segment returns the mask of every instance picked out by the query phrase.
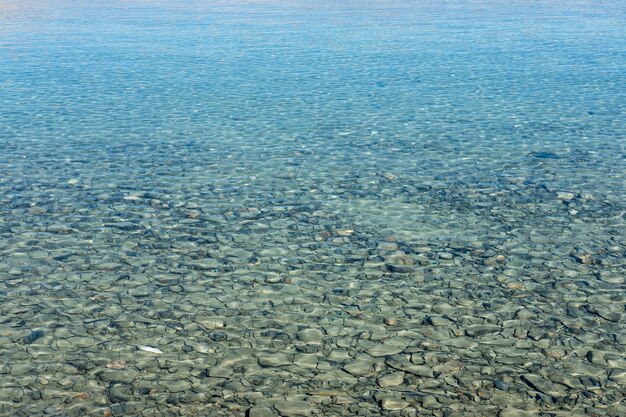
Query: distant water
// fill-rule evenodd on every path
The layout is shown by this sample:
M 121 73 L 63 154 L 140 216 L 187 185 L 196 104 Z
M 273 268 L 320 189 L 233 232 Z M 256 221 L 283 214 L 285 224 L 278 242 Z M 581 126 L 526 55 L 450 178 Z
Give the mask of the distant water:
M 626 385 L 626 9 L 622 1 L 234 1 L 0 1 L 0 416 L 280 416 L 335 415 L 532 416 L 541 412 L 567 415 L 624 416 Z

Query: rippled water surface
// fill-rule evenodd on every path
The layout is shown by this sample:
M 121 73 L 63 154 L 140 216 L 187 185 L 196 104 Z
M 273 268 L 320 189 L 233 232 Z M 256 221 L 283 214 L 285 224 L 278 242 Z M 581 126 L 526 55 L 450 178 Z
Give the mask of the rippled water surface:
M 626 10 L 622 1 L 194 1 L 0 1 L 0 415 L 5 416 L 445 416 L 626 416 L 626 79 Z

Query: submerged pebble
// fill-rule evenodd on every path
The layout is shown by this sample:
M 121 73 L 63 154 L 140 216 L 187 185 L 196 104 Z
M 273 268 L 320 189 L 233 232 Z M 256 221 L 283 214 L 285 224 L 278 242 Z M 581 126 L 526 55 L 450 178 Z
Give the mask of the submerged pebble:
M 45 335 L 44 331 L 40 330 L 37 330 L 32 332 L 23 338 L 24 345 L 25 344 L 31 344 L 37 340 Z

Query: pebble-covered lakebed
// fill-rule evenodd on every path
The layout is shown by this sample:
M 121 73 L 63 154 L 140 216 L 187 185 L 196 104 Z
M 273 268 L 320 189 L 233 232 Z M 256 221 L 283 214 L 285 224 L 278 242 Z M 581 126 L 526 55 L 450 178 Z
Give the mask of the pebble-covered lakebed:
M 613 3 L 581 4 L 567 10 L 539 4 L 531 11 L 515 1 L 492 11 L 488 2 L 439 6 L 404 3 L 267 3 L 162 5 L 116 1 L 93 8 L 60 1 L 58 10 L 4 6 L 0 69 L 0 415 L 5 416 L 489 416 L 626 416 L 626 223 L 624 85 L 619 83 L 624 43 Z

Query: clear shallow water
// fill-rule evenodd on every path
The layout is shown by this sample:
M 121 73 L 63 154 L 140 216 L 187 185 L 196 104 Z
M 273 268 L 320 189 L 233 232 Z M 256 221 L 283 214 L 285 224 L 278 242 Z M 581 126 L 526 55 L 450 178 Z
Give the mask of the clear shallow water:
M 623 415 L 626 384 L 625 246 L 624 9 L 620 2 L 537 3 L 293 2 L 94 2 L 57 1 L 50 4 L 0 2 L 0 361 L 0 415 L 285 415 L 538 415 Z

